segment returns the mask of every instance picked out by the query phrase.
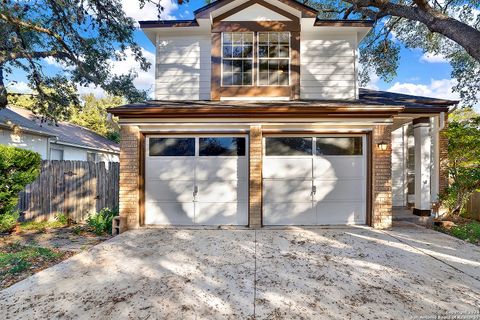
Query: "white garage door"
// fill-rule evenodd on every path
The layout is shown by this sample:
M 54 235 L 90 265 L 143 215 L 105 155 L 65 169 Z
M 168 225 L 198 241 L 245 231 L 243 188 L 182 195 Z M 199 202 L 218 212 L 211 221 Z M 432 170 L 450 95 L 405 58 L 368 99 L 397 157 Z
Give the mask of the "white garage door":
M 340 136 L 290 137 L 265 137 L 263 180 L 264 196 L 263 215 L 265 225 L 329 225 L 366 224 L 366 152 L 364 136 Z
M 247 145 L 245 136 L 197 136 L 193 137 L 177 136 L 149 136 L 146 141 L 145 180 L 145 224 L 152 225 L 248 225 L 248 201 L 247 196 L 248 190 L 246 149 Z

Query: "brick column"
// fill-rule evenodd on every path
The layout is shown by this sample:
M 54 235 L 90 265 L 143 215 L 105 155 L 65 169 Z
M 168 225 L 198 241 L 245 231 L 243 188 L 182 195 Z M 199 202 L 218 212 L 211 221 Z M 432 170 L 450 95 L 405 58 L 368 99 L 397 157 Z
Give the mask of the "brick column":
M 250 126 L 249 149 L 249 226 L 252 228 L 260 228 L 262 225 L 262 161 L 263 157 L 262 138 L 262 127 L 257 125 L 255 126 Z
M 375 126 L 372 135 L 372 214 L 372 227 L 380 229 L 388 228 L 392 226 L 392 194 L 391 171 L 391 155 L 392 151 L 391 146 L 391 126 Z M 378 148 L 377 144 L 383 142 L 388 144 L 387 150 L 383 151 Z
M 448 139 L 445 134 L 448 127 L 448 117 L 449 116 L 445 115 L 445 125 L 444 129 L 440 131 L 439 138 L 439 191 L 441 195 L 449 184 L 448 169 Z
M 140 135 L 139 128 L 135 126 L 122 125 L 121 130 L 121 140 L 120 145 L 121 149 L 120 156 L 120 176 L 119 205 L 121 230 L 125 230 L 134 229 L 139 227 L 139 151 Z

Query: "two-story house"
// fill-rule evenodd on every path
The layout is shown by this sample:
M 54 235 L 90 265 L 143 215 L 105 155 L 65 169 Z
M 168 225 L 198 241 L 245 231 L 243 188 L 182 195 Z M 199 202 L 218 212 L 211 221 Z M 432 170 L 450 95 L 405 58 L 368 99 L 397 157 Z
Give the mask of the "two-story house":
M 361 89 L 358 85 L 358 46 L 373 26 L 371 21 L 327 21 L 317 19 L 317 11 L 294 0 L 218 0 L 196 11 L 194 20 L 162 21 L 142 21 L 139 25 L 156 47 L 156 100 L 124 106 L 109 110 L 120 118 L 122 130 L 120 196 L 120 216 L 125 230 L 147 225 L 237 225 L 255 227 L 279 225 L 368 225 L 378 228 L 390 227 L 392 220 L 392 207 L 412 204 L 415 214 L 429 215 L 439 192 L 446 183 L 446 173 L 441 160 L 445 155 L 445 142 L 440 133 L 445 125 L 445 114 L 454 101 L 442 100 Z

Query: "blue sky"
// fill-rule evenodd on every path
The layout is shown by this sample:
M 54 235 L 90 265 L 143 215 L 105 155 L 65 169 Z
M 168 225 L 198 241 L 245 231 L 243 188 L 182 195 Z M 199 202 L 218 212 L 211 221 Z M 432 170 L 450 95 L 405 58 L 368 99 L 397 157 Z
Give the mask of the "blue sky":
M 392 82 L 386 83 L 374 77 L 369 85 L 370 88 L 405 93 L 451 99 L 458 99 L 458 95 L 450 91 L 455 82 L 451 78 L 451 66 L 440 57 L 434 57 L 424 56 L 421 51 L 417 50 L 402 49 L 400 65 L 397 76 Z M 163 14 L 163 19 L 193 19 L 193 11 L 205 4 L 205 0 L 193 0 L 180 6 L 170 0 L 162 0 L 165 10 Z M 148 6 L 140 11 L 136 0 L 122 0 L 124 9 L 128 15 L 138 20 L 156 20 L 156 13 L 155 8 Z M 154 63 L 154 46 L 139 29 L 135 34 L 135 39 L 144 50 L 145 56 Z M 139 77 L 135 82 L 138 87 L 153 91 L 154 71 L 150 70 L 149 72 L 138 71 Z M 28 91 L 26 84 L 26 75 L 21 71 L 17 71 L 8 79 L 18 81 L 9 85 L 9 90 L 23 92 Z M 114 63 L 113 71 L 119 73 L 126 70 L 139 68 L 131 56 L 125 61 Z M 45 73 L 52 74 L 61 71 L 61 67 L 54 60 L 47 60 L 45 64 Z M 92 92 L 101 96 L 101 89 L 91 88 L 80 88 L 81 93 Z

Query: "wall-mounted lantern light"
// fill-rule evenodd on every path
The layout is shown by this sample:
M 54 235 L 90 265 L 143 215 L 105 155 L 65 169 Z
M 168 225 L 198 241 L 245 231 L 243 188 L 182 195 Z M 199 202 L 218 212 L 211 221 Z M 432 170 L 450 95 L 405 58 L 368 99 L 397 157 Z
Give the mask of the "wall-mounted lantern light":
M 379 143 L 378 142 L 377 146 L 380 151 L 386 151 L 388 148 L 388 144 L 385 142 L 383 141 Z

